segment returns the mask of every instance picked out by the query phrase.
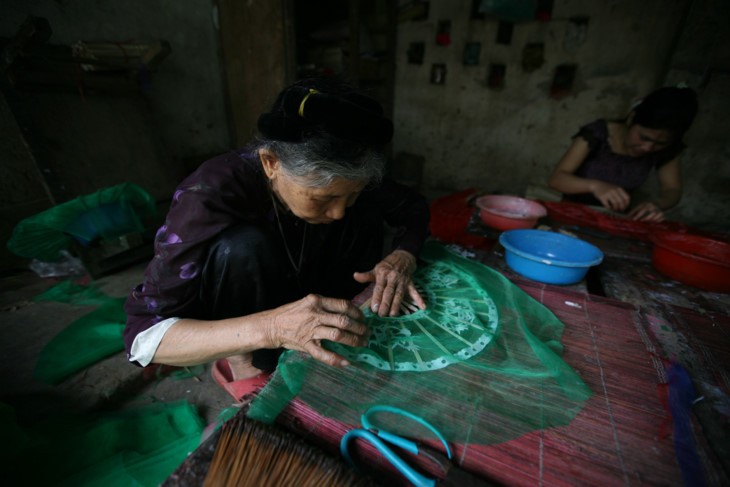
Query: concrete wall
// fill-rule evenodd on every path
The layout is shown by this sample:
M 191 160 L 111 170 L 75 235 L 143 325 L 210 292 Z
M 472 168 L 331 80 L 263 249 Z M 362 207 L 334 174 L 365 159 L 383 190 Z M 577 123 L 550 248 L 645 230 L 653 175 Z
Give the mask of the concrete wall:
M 16 223 L 24 217 L 38 213 L 52 206 L 52 198 L 39 169 L 6 102 L 4 98 L 0 92 L 0 155 L 2 163 L 0 167 L 0 240 L 4 243 L 10 236 Z M 0 248 L 0 270 L 14 266 L 21 260 L 10 253 L 3 244 Z
M 99 178 L 98 187 L 112 181 L 130 180 L 138 172 L 143 187 L 159 198 L 167 197 L 174 185 L 188 170 L 183 160 L 192 156 L 217 153 L 230 147 L 230 134 L 226 114 L 213 0 L 189 0 L 182 2 L 171 0 L 144 1 L 83 0 L 71 2 L 6 0 L 1 7 L 0 36 L 12 37 L 28 15 L 45 17 L 54 31 L 49 43 L 71 45 L 79 40 L 91 41 L 166 40 L 173 50 L 152 76 L 149 91 L 133 96 L 101 96 L 81 98 L 72 94 L 40 94 L 31 101 L 21 100 L 21 107 L 30 120 L 40 122 L 34 129 L 80 164 L 94 169 L 94 173 L 85 172 L 82 177 Z M 127 171 L 139 165 L 148 171 Z
M 730 233 L 730 120 L 727 115 L 730 111 L 730 31 L 727 27 L 727 22 L 730 17 L 730 2 L 723 0 L 694 0 L 688 12 L 683 29 L 673 52 L 667 77 L 667 85 L 685 80 L 689 85 L 698 88 L 700 113 L 686 139 L 688 147 L 682 159 L 685 183 L 684 199 L 670 215 L 678 220 L 692 222 L 704 228 Z
M 671 216 L 704 223 L 719 207 L 695 198 L 700 192 L 710 192 L 727 207 L 729 193 L 716 185 L 703 188 L 718 170 L 718 165 L 727 168 L 727 143 L 714 135 L 715 144 L 704 144 L 697 134 L 712 125 L 727 133 L 727 123 L 715 119 L 714 102 L 725 96 L 726 88 L 720 82 L 703 92 L 694 74 L 666 78 L 670 66 L 681 64 L 707 50 L 727 53 L 727 43 L 714 44 L 716 28 L 707 22 L 712 18 L 728 18 L 726 4 L 718 1 L 693 2 L 716 5 L 715 16 L 701 16 L 703 4 L 692 9 L 693 15 L 688 17 L 690 2 L 643 1 L 621 0 L 594 2 L 555 0 L 552 18 L 548 22 L 524 21 L 515 23 L 510 45 L 496 44 L 498 21 L 494 16 L 481 20 L 470 20 L 471 0 L 431 1 L 428 19 L 399 23 L 396 67 L 394 154 L 403 151 L 426 156 L 422 188 L 435 193 L 473 187 L 495 192 L 523 194 L 530 183 L 544 183 L 580 125 L 598 118 L 623 118 L 634 100 L 666 82 L 685 81 L 699 89 L 703 110 L 688 140 L 691 147 L 684 164 L 689 181 L 686 199 Z M 577 64 L 577 71 L 573 91 L 558 100 L 549 95 L 556 65 Z M 523 49 L 527 43 L 544 43 L 544 65 L 528 73 L 521 68 Z M 485 85 L 490 63 L 506 64 L 504 87 L 497 91 Z M 466 67 L 462 61 L 466 42 L 481 42 L 479 65 Z M 435 39 L 440 20 L 451 20 L 451 45 L 437 46 Z M 425 42 L 423 65 L 409 64 L 407 54 L 411 42 Z M 430 84 L 430 74 L 433 63 L 447 64 L 446 84 Z M 577 16 L 588 17 L 587 27 L 582 33 L 570 19 Z M 708 66 L 691 66 L 693 73 Z M 682 35 L 690 25 L 691 35 Z

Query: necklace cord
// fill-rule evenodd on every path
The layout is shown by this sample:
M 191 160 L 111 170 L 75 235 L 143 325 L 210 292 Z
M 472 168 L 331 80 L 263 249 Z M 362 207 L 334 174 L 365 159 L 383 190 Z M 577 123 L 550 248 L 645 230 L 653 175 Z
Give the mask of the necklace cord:
M 273 191 L 269 187 L 269 193 L 272 203 L 279 231 L 283 241 L 284 247 L 290 262 L 297 275 L 299 275 L 302 265 L 308 225 L 304 222 L 304 228 L 302 236 L 302 242 L 299 254 L 298 265 L 295 261 L 287 243 L 287 239 L 282 226 L 278 210 L 278 204 L 273 195 Z

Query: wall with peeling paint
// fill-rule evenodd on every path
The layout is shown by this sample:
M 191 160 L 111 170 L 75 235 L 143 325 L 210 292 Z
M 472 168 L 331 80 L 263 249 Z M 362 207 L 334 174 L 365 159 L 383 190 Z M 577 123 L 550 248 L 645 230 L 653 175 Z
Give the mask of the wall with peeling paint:
M 425 156 L 422 190 L 436 194 L 471 187 L 501 193 L 524 194 L 529 184 L 543 184 L 580 126 L 597 118 L 622 118 L 636 99 L 664 83 L 687 82 L 700 92 L 701 113 L 686 140 L 690 145 L 683 162 L 688 183 L 685 200 L 668 216 L 708 224 L 729 207 L 730 194 L 712 181 L 720 166 L 728 168 L 728 145 L 719 134 L 727 133 L 728 123 L 717 119 L 723 112 L 712 107 L 726 94 L 728 85 L 717 77 L 714 83 L 703 88 L 695 75 L 717 60 L 717 56 L 688 71 L 669 69 L 686 63 L 708 38 L 708 18 L 701 4 L 712 4 L 727 14 L 727 7 L 716 1 L 697 2 L 649 0 L 641 3 L 628 0 L 605 2 L 556 1 L 550 21 L 515 21 L 510 45 L 495 43 L 499 20 L 493 16 L 480 20 L 470 20 L 471 0 L 449 2 L 431 1 L 427 20 L 409 20 L 399 23 L 396 67 L 394 153 L 407 152 Z M 550 89 L 556 67 L 562 64 L 578 65 L 572 91 L 563 97 L 552 97 Z M 523 50 L 528 43 L 544 43 L 544 64 L 528 73 L 522 67 Z M 491 63 L 506 64 L 503 89 L 490 89 L 486 82 Z M 462 62 L 466 43 L 481 42 L 479 64 L 466 66 Z M 451 20 L 451 45 L 437 45 L 435 37 L 441 20 Z M 408 49 L 413 42 L 426 43 L 422 65 L 408 63 Z M 433 63 L 446 63 L 446 83 L 440 86 L 429 81 Z M 588 17 L 586 29 L 577 29 L 571 18 Z M 704 48 L 722 50 L 713 43 Z M 693 36 L 682 35 L 692 28 Z M 651 181 L 644 192 L 652 191 Z

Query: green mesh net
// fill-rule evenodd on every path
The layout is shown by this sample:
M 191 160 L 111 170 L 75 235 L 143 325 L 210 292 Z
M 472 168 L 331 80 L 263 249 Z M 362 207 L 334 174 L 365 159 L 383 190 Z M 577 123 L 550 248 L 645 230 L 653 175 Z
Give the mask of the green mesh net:
M 158 403 L 118 412 L 91 414 L 80 416 L 58 413 L 51 417 L 33 421 L 26 425 L 20 424 L 8 405 L 0 403 L 0 425 L 9 435 L 3 445 L 0 463 L 7 485 L 112 486 L 156 486 L 166 479 L 199 443 L 203 427 L 202 419 L 188 402 L 183 401 L 172 403 Z
M 37 295 L 33 297 L 33 301 L 52 301 L 77 305 L 102 305 L 107 304 L 113 299 L 107 295 L 97 286 L 92 284 L 88 285 L 82 285 L 77 283 L 70 279 L 67 279 Z
M 71 246 L 73 239 L 84 245 L 98 238 L 110 238 L 134 232 L 144 232 L 144 219 L 154 215 L 156 211 L 156 204 L 153 197 L 139 186 L 131 183 L 124 183 L 119 185 L 103 189 L 91 194 L 78 197 L 70 201 L 63 203 L 23 220 L 17 224 L 7 244 L 8 249 L 18 256 L 50 262 L 58 261 L 62 250 L 68 250 Z
M 459 443 L 490 444 L 509 440 L 533 430 L 568 424 L 592 393 L 572 368 L 560 358 L 563 324 L 547 309 L 498 273 L 479 263 L 461 257 L 435 242 L 428 242 L 422 254 L 424 262 L 413 278 L 424 292 L 428 307 L 410 315 L 394 318 L 381 318 L 364 309 L 372 334 L 368 348 L 354 348 L 328 343 L 329 348 L 347 357 L 353 365 L 343 369 L 326 366 L 301 353 L 287 352 L 281 357 L 276 374 L 252 403 L 248 417 L 271 423 L 295 396 L 320 414 L 350 424 L 359 424 L 361 414 L 373 405 L 389 405 L 409 411 L 435 425 L 448 440 Z M 413 431 L 405 431 L 396 420 L 384 426 L 397 433 L 413 436 Z
M 84 316 L 76 320 L 55 336 L 40 352 L 34 373 L 34 378 L 49 384 L 58 384 L 68 377 L 108 356 L 120 351 L 124 348 L 122 337 L 123 330 L 125 325 L 126 315 L 123 309 L 124 298 L 109 298 L 109 302 Z
M 124 348 L 122 335 L 126 320 L 126 315 L 123 308 L 125 298 L 116 298 L 106 295 L 96 285 L 81 286 L 68 279 L 34 297 L 34 301 L 54 301 L 78 305 L 97 305 L 96 309 L 76 320 L 70 324 L 50 340 L 40 352 L 33 377 L 48 384 L 57 384 L 73 374 Z

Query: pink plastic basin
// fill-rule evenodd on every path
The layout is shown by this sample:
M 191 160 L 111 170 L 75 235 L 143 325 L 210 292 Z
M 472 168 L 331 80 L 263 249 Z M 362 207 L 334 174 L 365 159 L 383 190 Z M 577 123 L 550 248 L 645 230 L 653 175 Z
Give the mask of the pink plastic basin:
M 482 222 L 486 225 L 499 230 L 524 229 L 533 228 L 536 224 L 538 219 L 547 215 L 547 211 L 545 207 L 539 203 L 531 200 L 515 196 L 505 195 L 487 195 L 477 198 L 476 205 L 480 210 L 479 214 Z

